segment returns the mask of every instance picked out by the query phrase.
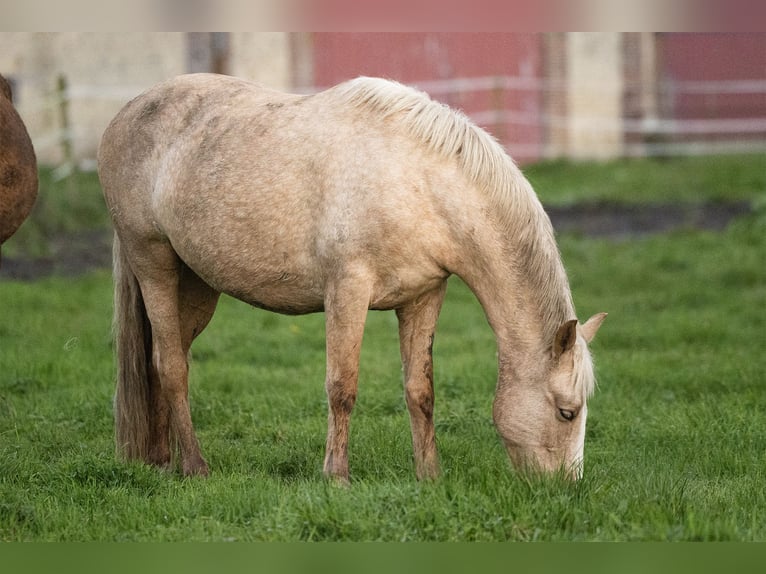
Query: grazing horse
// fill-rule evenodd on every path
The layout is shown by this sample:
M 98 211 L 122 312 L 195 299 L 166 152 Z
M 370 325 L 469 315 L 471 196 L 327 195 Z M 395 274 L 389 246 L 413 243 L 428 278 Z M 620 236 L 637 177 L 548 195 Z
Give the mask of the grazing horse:
M 6 79 L 0 74 L 0 246 L 13 235 L 30 213 L 37 197 L 38 187 L 38 179 L 36 157 L 30 138 L 22 120 L 13 106 L 11 88 Z
M 496 141 L 461 114 L 406 86 L 381 79 L 358 78 L 313 95 L 290 95 L 231 77 L 195 73 L 166 81 L 138 96 L 121 110 L 105 132 L 99 150 L 99 174 L 114 225 L 115 331 L 118 368 L 115 407 L 117 451 L 126 459 L 139 459 L 163 467 L 171 464 L 170 433 L 177 438 L 184 475 L 209 473 L 193 428 L 188 399 L 188 350 L 212 317 L 221 292 L 260 308 L 287 314 L 326 312 L 326 390 L 329 408 L 324 474 L 341 482 L 348 481 L 349 418 L 356 399 L 361 341 L 368 309 L 395 311 L 398 318 L 406 404 L 410 415 L 416 473 L 419 478 L 435 477 L 439 470 L 434 436 L 432 348 L 434 331 L 450 274 L 461 277 L 480 301 L 498 342 L 499 376 L 492 415 L 513 463 L 552 472 L 563 467 L 574 479 L 581 474 L 587 399 L 595 384 L 587 342 L 593 338 L 605 314 L 578 325 L 551 223 L 526 179 Z

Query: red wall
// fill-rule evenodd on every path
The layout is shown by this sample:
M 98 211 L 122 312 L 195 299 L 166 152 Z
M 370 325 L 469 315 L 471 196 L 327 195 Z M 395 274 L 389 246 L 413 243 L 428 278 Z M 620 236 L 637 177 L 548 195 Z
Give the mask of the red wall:
M 381 76 L 416 85 L 441 80 L 504 76 L 532 80 L 528 86 L 504 91 L 488 89 L 457 93 L 431 92 L 432 97 L 463 110 L 502 142 L 518 162 L 533 161 L 541 157 L 545 134 L 544 99 L 539 80 L 544 80 L 544 37 L 540 34 L 488 33 L 313 33 L 311 62 L 314 86 L 326 87 L 359 75 Z M 668 33 L 657 35 L 656 51 L 661 115 L 666 118 L 689 120 L 760 119 L 755 128 L 727 133 L 710 133 L 710 122 L 702 126 L 702 133 L 692 131 L 672 136 L 676 139 L 734 139 L 763 138 L 766 134 L 758 132 L 766 114 L 766 95 L 761 84 L 760 92 L 734 93 L 730 84 L 721 92 L 700 92 L 701 82 L 766 81 L 766 34 Z M 726 129 L 741 129 L 740 124 L 729 122 Z M 505 114 L 502 119 L 492 116 L 499 109 Z M 549 113 L 566 114 L 565 110 L 556 110 Z M 686 122 L 697 130 L 700 124 Z M 629 83 L 636 78 L 625 76 Z
M 437 80 L 499 76 L 542 77 L 542 37 L 536 34 L 490 33 L 313 33 L 312 37 L 313 45 L 313 73 L 315 87 L 326 87 L 360 75 L 387 77 L 404 83 L 417 84 Z M 489 90 L 458 94 L 432 93 L 434 98 L 461 109 L 469 115 L 504 107 L 507 112 L 524 114 L 524 121 L 515 123 L 484 121 L 480 123 L 506 145 L 517 160 L 525 161 L 539 157 L 542 134 L 539 118 L 542 111 L 542 99 L 539 89 L 528 89 L 500 92 Z
M 757 80 L 766 81 L 766 34 L 684 33 L 659 34 L 657 47 L 660 81 L 664 83 L 662 105 L 665 116 L 681 119 L 726 118 L 762 118 L 766 110 L 766 95 L 761 87 L 761 93 L 740 94 L 732 93 L 694 93 L 674 88 L 674 83 L 685 82 Z

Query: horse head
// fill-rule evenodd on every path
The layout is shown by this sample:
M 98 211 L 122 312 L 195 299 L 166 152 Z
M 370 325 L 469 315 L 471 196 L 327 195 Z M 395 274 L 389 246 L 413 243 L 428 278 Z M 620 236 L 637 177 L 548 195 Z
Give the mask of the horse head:
M 595 380 L 592 361 L 587 345 L 594 337 L 607 314 L 602 313 L 592 316 L 584 325 L 578 325 L 577 319 L 568 321 L 559 328 L 550 347 L 547 360 L 524 373 L 516 373 L 512 380 L 501 375 L 494 403 L 493 415 L 496 426 L 514 466 L 521 469 L 548 472 L 564 471 L 567 476 L 574 479 L 581 478 L 587 410 L 587 400 L 594 390 Z

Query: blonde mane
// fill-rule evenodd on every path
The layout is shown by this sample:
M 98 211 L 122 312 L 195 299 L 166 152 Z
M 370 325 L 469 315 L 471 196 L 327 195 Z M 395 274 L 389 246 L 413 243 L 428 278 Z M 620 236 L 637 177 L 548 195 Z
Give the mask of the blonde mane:
M 477 126 L 463 113 L 431 99 L 426 93 L 393 81 L 379 78 L 360 77 L 341 84 L 334 88 L 347 104 L 375 112 L 387 119 L 396 117 L 400 125 L 415 138 L 425 143 L 430 150 L 443 157 L 455 157 L 467 177 L 486 192 L 498 209 L 498 215 L 506 216 L 504 223 L 511 228 L 518 221 L 520 213 L 527 212 L 535 218 L 535 223 L 550 225 L 532 189 L 516 165 L 495 138 Z M 544 221 L 537 221 L 542 214 Z
M 552 225 L 531 186 L 520 170 L 496 139 L 472 122 L 466 115 L 432 99 L 425 93 L 393 81 L 376 78 L 359 77 L 333 88 L 346 104 L 374 112 L 389 120 L 395 120 L 401 128 L 426 145 L 433 152 L 441 156 L 454 158 L 470 181 L 487 194 L 516 254 L 520 257 L 528 279 L 540 295 L 539 303 L 545 341 L 553 341 L 556 330 L 564 321 L 574 318 L 574 308 L 566 275 L 555 240 Z M 577 378 L 587 396 L 592 392 L 594 384 L 589 354 L 586 348 L 577 367 L 579 374 Z
M 574 367 L 573 378 L 575 389 L 579 389 L 584 400 L 586 400 L 592 396 L 595 391 L 597 384 L 595 376 L 592 356 L 583 338 L 578 336 L 578 340 L 574 348 Z

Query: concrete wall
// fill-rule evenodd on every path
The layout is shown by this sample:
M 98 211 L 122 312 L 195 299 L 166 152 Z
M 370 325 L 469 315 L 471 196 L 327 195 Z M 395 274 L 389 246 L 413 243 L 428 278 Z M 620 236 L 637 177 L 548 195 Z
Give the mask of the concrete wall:
M 0 33 L 0 72 L 15 83 L 17 108 L 28 126 L 41 164 L 59 164 L 62 160 L 60 110 L 54 98 L 57 77 L 62 74 L 69 82 L 69 114 L 75 159 L 92 163 L 103 130 L 122 105 L 140 92 L 163 79 L 190 71 L 218 71 L 256 80 L 279 89 L 311 90 L 360 74 L 381 75 L 421 85 L 439 99 L 466 111 L 497 136 L 520 161 L 551 157 L 598 159 L 652 152 L 658 125 L 667 131 L 681 122 L 707 131 L 695 138 L 764 139 L 764 82 L 766 78 L 766 34 L 555 33 L 541 34 L 400 33 L 396 34 L 302 33 Z M 513 84 L 503 88 L 472 85 L 473 79 L 509 78 Z M 696 84 L 709 81 L 722 86 L 722 93 Z M 662 141 L 689 138 L 661 133 Z M 444 88 L 457 78 L 460 88 Z M 744 93 L 732 92 L 742 83 Z
M 189 36 L 185 33 L 0 33 L 0 73 L 12 79 L 16 86 L 16 101 L 19 112 L 27 125 L 41 164 L 58 164 L 63 160 L 61 144 L 61 113 L 55 97 L 57 78 L 63 74 L 69 87 L 69 112 L 75 160 L 92 162 L 102 133 L 110 120 L 127 101 L 155 83 L 190 70 L 191 66 Z M 228 51 L 225 55 L 225 72 L 260 81 L 278 88 L 288 88 L 290 81 L 290 65 L 288 35 L 284 33 L 232 33 L 227 36 Z
M 289 90 L 292 86 L 292 71 L 290 37 L 290 33 L 232 32 L 230 36 L 231 47 L 228 73 L 237 76 L 261 82 L 276 89 Z
M 566 47 L 567 70 L 566 79 L 567 107 L 567 140 L 566 155 L 575 159 L 582 158 L 604 159 L 621 155 L 623 141 L 622 120 L 624 79 L 622 53 L 622 35 L 618 33 L 571 33 L 566 36 Z

